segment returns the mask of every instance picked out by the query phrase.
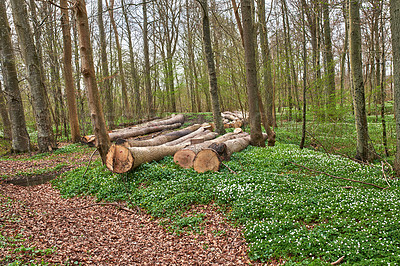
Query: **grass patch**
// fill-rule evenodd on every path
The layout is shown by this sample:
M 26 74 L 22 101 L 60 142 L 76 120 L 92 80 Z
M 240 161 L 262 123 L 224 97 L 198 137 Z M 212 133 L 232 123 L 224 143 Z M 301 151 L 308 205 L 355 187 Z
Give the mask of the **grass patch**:
M 372 183 L 385 187 L 386 183 L 382 176 L 380 166 L 364 166 L 337 155 L 330 155 L 307 149 L 300 151 L 296 145 L 277 143 L 276 147 L 260 148 L 250 147 L 240 153 L 235 153 L 227 165 L 238 174 L 232 174 L 224 167 L 220 172 L 199 174 L 192 170 L 181 169 L 173 163 L 171 156 L 161 161 L 143 165 L 131 173 L 120 175 L 110 173 L 98 160 L 83 178 L 85 166 L 74 170 L 53 182 L 65 197 L 91 194 L 104 201 L 125 201 L 129 204 L 138 206 L 147 210 L 153 216 L 162 218 L 165 226 L 175 232 L 198 230 L 204 218 L 201 214 L 183 215 L 192 206 L 198 204 L 207 204 L 214 201 L 224 209 L 228 218 L 233 222 L 244 225 L 245 229 L 245 236 L 250 248 L 249 253 L 251 259 L 265 262 L 272 259 L 284 258 L 290 264 L 322 264 L 332 262 L 345 255 L 344 263 L 355 265 L 391 263 L 400 264 L 400 255 L 397 248 L 400 244 L 400 228 L 398 230 L 400 206 L 399 182 L 395 179 L 389 180 L 392 188 L 383 190 L 361 184 L 332 178 L 322 174 L 311 173 L 292 164 L 292 162 L 334 175 Z

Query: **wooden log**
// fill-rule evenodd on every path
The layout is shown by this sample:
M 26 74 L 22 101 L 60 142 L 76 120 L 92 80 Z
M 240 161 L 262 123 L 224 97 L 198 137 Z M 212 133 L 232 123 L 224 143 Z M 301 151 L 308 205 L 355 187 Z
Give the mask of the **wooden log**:
M 171 146 L 179 144 L 193 138 L 206 130 L 205 127 L 202 126 L 195 131 L 182 137 L 172 141 L 168 142 L 162 145 L 168 146 Z
M 138 147 L 132 147 L 128 148 L 121 145 L 117 145 L 113 144 L 109 150 L 107 154 L 106 161 L 106 165 L 109 170 L 115 173 L 124 173 L 129 171 L 137 167 L 142 164 L 147 162 L 158 161 L 162 159 L 167 156 L 173 155 L 177 151 L 183 147 L 182 145 L 168 146 L 164 146 Z
M 119 138 L 124 139 L 128 138 L 147 134 L 155 132 L 164 130 L 175 129 L 179 127 L 183 124 L 185 119 L 183 114 L 179 114 L 170 118 L 159 120 L 149 122 L 135 126 L 119 129 L 113 130 L 108 132 L 111 142 Z M 95 140 L 95 135 L 88 135 L 81 138 L 81 142 L 85 144 L 94 144 Z
M 130 147 L 139 147 L 156 146 L 164 144 L 171 141 L 175 140 L 191 133 L 195 131 L 200 128 L 200 124 L 196 124 L 177 131 L 175 131 L 162 135 L 156 137 L 148 140 L 127 140 L 128 143 Z
M 224 148 L 218 147 L 222 150 L 215 150 L 209 147 L 209 148 L 198 151 L 194 159 L 193 163 L 193 167 L 196 172 L 202 173 L 208 171 L 218 171 L 220 167 L 221 162 L 225 159 L 225 160 L 229 159 L 234 152 L 238 152 L 246 148 L 250 143 L 250 135 L 245 137 L 228 140 L 222 143 L 226 146 Z M 264 141 L 267 139 L 267 135 L 263 133 Z M 212 150 L 213 152 L 209 151 Z
M 235 121 L 240 119 L 239 117 L 234 114 L 229 112 L 230 113 L 226 112 L 222 112 L 224 113 L 221 113 L 221 116 L 225 119 L 227 119 L 231 121 Z
M 236 130 L 236 132 L 227 133 L 215 139 L 198 144 L 188 146 L 178 151 L 174 154 L 174 162 L 180 166 L 187 169 L 193 167 L 194 158 L 198 152 L 209 147 L 211 144 L 215 144 L 222 143 L 230 139 L 239 138 L 245 137 L 250 135 L 247 133 L 243 133 L 242 130 Z

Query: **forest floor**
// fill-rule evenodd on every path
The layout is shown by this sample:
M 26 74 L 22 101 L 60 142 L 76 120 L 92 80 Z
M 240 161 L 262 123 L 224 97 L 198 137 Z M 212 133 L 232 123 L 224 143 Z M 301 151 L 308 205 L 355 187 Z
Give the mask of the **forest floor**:
M 71 153 L 61 153 L 13 155 L 4 160 L 0 160 L 0 174 L 2 178 L 0 184 L 0 264 L 15 262 L 42 264 L 53 264 L 144 265 L 164 264 L 173 265 L 191 264 L 204 265 L 216 264 L 225 265 L 258 264 L 250 261 L 247 255 L 247 246 L 240 227 L 231 227 L 217 206 L 213 204 L 193 207 L 192 211 L 204 213 L 207 218 L 201 232 L 191 232 L 178 235 L 170 232 L 160 225 L 160 220 L 154 218 L 141 209 L 130 210 L 113 205 L 104 205 L 97 203 L 94 197 L 83 197 L 65 198 L 49 183 L 31 186 L 36 179 L 39 183 L 58 176 L 63 172 L 87 164 L 94 148 L 85 147 Z M 26 184 L 26 180 L 31 180 L 29 187 L 14 184 Z M 95 155 L 93 160 L 99 159 Z

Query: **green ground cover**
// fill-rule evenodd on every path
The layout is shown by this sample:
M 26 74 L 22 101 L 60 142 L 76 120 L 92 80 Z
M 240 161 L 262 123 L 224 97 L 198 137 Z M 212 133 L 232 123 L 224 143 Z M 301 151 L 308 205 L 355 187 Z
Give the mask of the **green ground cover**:
M 249 147 L 242 152 L 234 154 L 231 161 L 226 163 L 236 174 L 223 167 L 219 172 L 199 174 L 192 170 L 181 169 L 173 163 L 171 156 L 161 161 L 145 164 L 128 174 L 119 175 L 111 173 L 97 161 L 92 168 L 83 176 L 86 169 L 82 167 L 65 174 L 63 178 L 55 181 L 54 185 L 67 197 L 91 194 L 104 201 L 125 201 L 131 206 L 140 206 L 154 216 L 162 219 L 163 225 L 177 233 L 198 228 L 204 221 L 204 216 L 200 214 L 185 215 L 185 211 L 193 205 L 214 203 L 218 204 L 232 223 L 245 226 L 244 233 L 250 248 L 249 253 L 251 259 L 265 262 L 273 258 L 282 258 L 289 264 L 321 264 L 330 263 L 345 255 L 343 263 L 354 265 L 380 265 L 389 263 L 400 264 L 400 253 L 397 249 L 400 245 L 400 195 L 398 179 L 390 179 L 390 169 L 386 169 L 390 188 L 384 190 L 371 186 L 337 179 L 296 166 L 292 162 L 337 176 L 373 183 L 382 187 L 389 186 L 383 176 L 380 164 L 365 166 L 338 155 L 330 155 L 308 149 L 300 150 L 297 145 L 278 143 L 275 147 L 261 148 Z

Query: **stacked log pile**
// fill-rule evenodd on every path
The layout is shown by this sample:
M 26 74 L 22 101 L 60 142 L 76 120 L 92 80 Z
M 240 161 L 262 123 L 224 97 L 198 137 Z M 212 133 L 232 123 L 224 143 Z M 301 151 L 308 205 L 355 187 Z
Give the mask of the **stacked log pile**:
M 213 125 L 206 123 L 201 125 L 197 124 L 175 131 L 164 133 L 159 131 L 163 130 L 179 128 L 184 122 L 184 115 L 177 115 L 167 119 L 149 122 L 143 124 L 138 126 L 112 131 L 109 134 L 111 141 L 116 140 L 109 150 L 106 161 L 106 165 L 109 170 L 118 173 L 124 173 L 133 169 L 146 162 L 157 161 L 163 159 L 164 157 L 173 155 L 175 163 L 184 168 L 191 168 L 200 173 L 207 171 L 218 171 L 223 161 L 229 160 L 232 153 L 240 151 L 247 147 L 250 142 L 250 137 L 248 133 L 243 132 L 240 127 L 244 122 L 244 117 L 240 113 L 224 112 L 224 118 L 229 120 L 227 124 L 237 126 L 234 132 L 228 133 L 217 138 L 217 133 L 213 131 Z M 93 143 L 95 140 L 93 136 L 84 136 L 85 143 Z M 157 136 L 142 136 L 154 132 L 159 132 Z M 131 138 L 136 136 L 136 140 Z
M 223 119 L 224 127 L 227 128 L 239 128 L 243 126 L 245 122 L 245 116 L 240 112 L 234 112 L 224 111 L 226 112 L 222 112 L 221 115 Z

